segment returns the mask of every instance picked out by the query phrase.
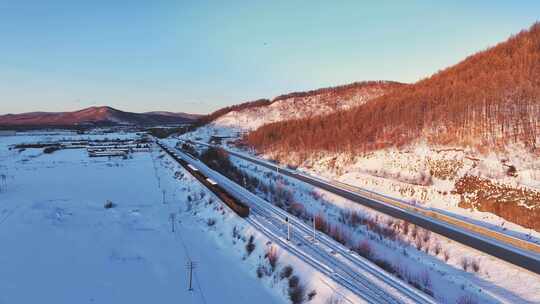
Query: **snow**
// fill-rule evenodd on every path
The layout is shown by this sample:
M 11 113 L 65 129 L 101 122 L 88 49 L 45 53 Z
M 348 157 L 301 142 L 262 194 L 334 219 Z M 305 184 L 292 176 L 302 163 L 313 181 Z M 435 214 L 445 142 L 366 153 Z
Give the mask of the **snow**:
M 343 302 L 362 303 L 359 299 L 310 266 L 271 242 L 252 226 L 229 210 L 182 168 L 157 149 L 150 153 L 133 153 L 127 159 L 111 158 L 89 158 L 84 149 L 67 149 L 44 155 L 42 149 L 10 150 L 9 146 L 18 143 L 59 139 L 67 137 L 63 135 L 27 135 L 0 138 L 0 173 L 7 176 L 5 191 L 0 192 L 0 241 L 2 245 L 0 281 L 0 303 L 30 303 L 42 301 L 60 303 L 160 303 L 171 302 L 194 303 L 289 303 L 287 279 L 279 279 L 279 272 L 290 264 L 308 292 L 315 290 L 317 294 L 310 303 L 325 303 L 327 299 L 333 298 Z M 256 272 L 260 266 L 269 268 L 265 253 L 271 247 L 276 249 L 279 257 L 276 271 L 258 279 Z M 196 261 L 194 291 L 188 292 L 186 263 L 191 260 Z M 248 255 L 245 248 L 250 235 L 254 237 L 255 250 Z M 95 135 L 100 138 L 122 136 L 134 138 L 135 134 Z M 172 232 L 171 214 L 174 214 L 175 232 Z M 109 209 L 103 207 L 110 200 L 115 206 Z M 87 136 L 70 135 L 70 139 L 80 139 Z
M 62 150 L 50 155 L 42 155 L 33 151 L 21 154 L 6 149 L 6 141 L 0 138 L 2 171 L 9 173 L 7 192 L 0 193 L 0 241 L 2 245 L 0 281 L 0 303 L 32 303 L 44 301 L 58 303 L 161 303 L 169 302 L 203 303 L 202 296 L 209 303 L 250 303 L 254 299 L 261 303 L 277 303 L 285 301 L 276 292 L 261 285 L 230 250 L 221 246 L 197 223 L 188 216 L 180 216 L 179 209 L 184 208 L 184 198 L 189 192 L 187 187 L 195 188 L 194 181 L 186 181 L 184 186 L 170 176 L 163 175 L 160 182 L 166 192 L 166 204 L 162 204 L 162 191 L 158 186 L 151 155 L 147 153 L 134 154 L 132 159 L 124 160 L 89 159 L 83 150 Z M 188 255 L 197 262 L 195 292 L 187 292 L 186 264 Z M 173 234 L 168 219 L 170 212 L 179 213 L 178 233 Z M 102 207 L 109 199 L 117 206 L 108 210 Z
M 245 132 L 254 130 L 263 125 L 270 123 L 281 121 L 329 114 L 333 112 L 346 110 L 363 104 L 383 94 L 385 89 L 381 87 L 371 87 L 366 87 L 357 89 L 336 99 L 336 97 L 330 92 L 324 92 L 303 97 L 290 97 L 272 102 L 270 105 L 243 109 L 238 111 L 232 111 L 220 117 L 208 124 L 194 131 L 184 135 L 184 139 L 200 139 L 206 141 L 212 136 L 216 136 L 237 137 Z
M 364 88 L 349 96 L 336 100 L 330 96 L 331 94 L 327 92 L 304 97 L 292 97 L 278 100 L 267 106 L 249 108 L 239 111 L 232 111 L 218 118 L 211 125 L 221 128 L 230 128 L 236 130 L 253 130 L 265 124 L 279 121 L 303 118 L 326 114 L 337 111 L 344 110 L 363 104 L 373 98 L 381 95 L 384 90 L 380 88 Z M 296 109 L 302 109 L 300 112 Z
M 510 222 L 492 213 L 459 207 L 460 196 L 452 193 L 456 181 L 466 174 L 482 177 L 501 185 L 537 190 L 536 185 L 540 183 L 540 159 L 518 146 L 507 152 L 483 156 L 466 149 L 447 147 L 431 147 L 423 142 L 403 149 L 388 149 L 375 151 L 364 155 L 351 156 L 342 154 L 317 154 L 301 163 L 298 169 L 313 175 L 335 180 L 401 200 L 408 201 L 416 205 L 475 223 L 511 236 L 540 244 L 540 232 Z M 297 163 L 297 155 L 290 153 L 284 155 L 269 153 L 262 156 L 268 159 L 278 159 L 285 163 Z M 518 177 L 511 177 L 506 174 L 504 163 L 515 165 L 519 173 Z M 440 172 L 431 172 L 433 168 L 439 168 Z
M 402 250 L 398 243 L 383 241 L 379 241 L 369 238 L 371 246 L 378 256 L 410 270 L 414 276 L 426 271 L 430 274 L 436 298 L 441 302 L 452 303 L 459 297 L 469 292 L 483 303 L 496 303 L 500 301 L 505 302 L 522 303 L 530 299 L 539 301 L 538 294 L 539 290 L 533 290 L 522 288 L 516 283 L 526 281 L 531 282 L 533 286 L 540 283 L 540 278 L 516 268 L 473 250 L 468 249 L 441 236 L 433 235 L 431 242 L 441 244 L 443 249 L 448 249 L 451 253 L 450 265 L 443 262 L 441 257 L 435 257 L 422 251 L 415 250 L 412 243 Z M 281 182 L 280 185 L 290 184 L 290 189 L 294 189 L 294 201 L 303 205 L 309 213 L 314 214 L 324 213 L 333 225 L 339 225 L 339 210 L 355 210 L 373 217 L 378 216 L 381 223 L 385 223 L 388 217 L 333 194 L 313 187 L 304 183 L 285 177 L 286 182 Z M 267 174 L 274 176 L 275 172 L 234 157 L 234 162 L 240 167 L 263 180 L 271 182 Z M 462 257 L 480 260 L 482 269 L 487 268 L 481 278 L 471 273 L 465 273 L 459 269 L 459 263 Z M 501 290 L 500 284 L 510 285 L 504 282 L 506 276 L 504 271 L 515 274 L 521 279 L 512 283 L 512 291 L 516 290 L 525 294 L 523 299 L 521 294 L 515 294 L 506 290 Z M 365 238 L 368 231 L 363 228 L 349 231 L 357 242 Z M 496 269 L 504 269 L 501 273 Z M 493 267 L 487 265 L 493 263 Z M 491 281 L 484 279 L 488 277 Z M 492 278 L 496 279 L 494 284 Z M 314 199 L 315 195 L 319 199 Z M 402 253 L 406 251 L 406 256 Z
M 286 280 L 280 279 L 279 276 L 284 267 L 290 265 L 294 270 L 293 274 L 301 278 L 301 284 L 305 286 L 307 293 L 311 291 L 316 291 L 317 295 L 310 303 L 324 303 L 328 299 L 336 299 L 340 301 L 354 303 L 361 303 L 365 302 L 344 288 L 338 285 L 328 277 L 315 269 L 305 262 L 301 260 L 293 253 L 286 250 L 266 237 L 259 231 L 248 225 L 246 221 L 241 220 L 232 213 L 224 218 L 216 217 L 215 209 L 205 208 L 192 209 L 190 204 L 191 215 L 201 218 L 200 221 L 207 223 L 209 219 L 216 220 L 213 226 L 218 233 L 217 241 L 226 247 L 232 244 L 237 252 L 250 266 L 254 275 L 261 266 L 265 269 L 269 268 L 268 262 L 265 258 L 267 250 L 272 247 L 277 250 L 279 258 L 277 269 L 274 273 L 267 273 L 263 278 L 267 287 L 280 290 L 282 295 L 286 295 L 288 289 Z M 253 236 L 257 245 L 253 253 L 249 255 L 246 254 L 245 246 L 248 236 Z M 243 234 L 243 237 L 234 237 L 235 232 Z M 214 199 L 208 199 L 205 205 L 210 203 Z M 217 210 L 220 211 L 224 209 L 221 204 Z M 166 162 L 171 166 L 169 161 Z
M 540 190 L 540 156 L 519 144 L 508 145 L 504 151 L 494 150 L 484 153 L 468 147 L 433 146 L 426 140 L 420 139 L 407 147 L 383 149 L 362 155 L 335 154 L 322 152 L 313 154 L 306 160 L 299 154 L 289 151 L 281 153 L 269 151 L 260 156 L 267 159 L 276 159 L 285 164 L 299 165 L 298 170 L 313 175 L 341 182 L 365 189 L 479 225 L 523 240 L 540 244 L 540 232 L 513 223 L 492 213 L 459 207 L 461 196 L 453 192 L 456 188 L 456 182 L 466 175 L 477 176 L 498 185 L 508 186 L 514 189 Z M 462 287 L 470 291 L 481 290 L 493 301 L 516 303 L 540 302 L 540 278 L 536 275 L 436 235 L 436 239 L 453 254 L 448 263 L 433 255 L 420 253 L 404 262 L 416 269 L 427 269 L 436 276 L 442 276 L 438 289 L 444 291 L 445 286 Z M 244 152 L 230 144 L 245 133 L 271 122 L 323 114 L 329 109 L 323 107 L 314 111 L 311 105 L 318 106 L 318 100 L 312 100 L 313 104 L 295 103 L 294 99 L 282 104 L 275 103 L 270 106 L 231 112 L 192 132 L 181 135 L 179 139 L 209 142 L 212 136 L 229 137 L 223 140 L 223 145 L 235 151 Z M 368 209 L 352 205 L 328 193 L 323 195 L 331 207 L 319 205 L 305 192 L 294 188 L 295 200 L 300 202 L 312 212 L 325 212 L 336 217 L 335 208 L 355 209 L 367 214 L 375 214 Z M 460 264 L 463 257 L 481 261 L 482 272 L 476 273 L 462 271 Z M 522 199 L 518 204 L 531 210 L 539 207 Z M 379 248 L 386 256 L 397 258 L 397 253 Z M 517 168 L 518 176 L 511 176 L 507 173 L 510 166 Z M 255 166 L 247 167 L 255 174 L 262 169 Z M 248 165 L 237 159 L 236 164 Z M 249 151 L 252 156 L 257 151 Z
M 457 296 L 469 291 L 483 302 L 502 302 L 517 303 L 540 302 L 540 277 L 534 274 L 462 245 L 451 241 L 441 236 L 432 234 L 431 244 L 440 243 L 443 250 L 447 250 L 450 254 L 449 262 L 444 261 L 442 255 L 436 255 L 432 252 L 417 251 L 412 243 L 405 247 L 407 255 L 403 254 L 398 243 L 388 242 L 372 242 L 375 251 L 387 260 L 406 267 L 417 273 L 428 271 L 433 281 L 433 288 L 439 301 L 451 303 L 457 300 Z M 333 224 L 339 224 L 339 210 L 355 210 L 372 217 L 379 217 L 380 223 L 385 223 L 388 217 L 340 197 L 289 178 L 280 181 L 274 178 L 275 171 L 258 166 L 233 156 L 233 160 L 238 166 L 267 183 L 277 183 L 290 189 L 294 195 L 293 201 L 302 204 L 310 214 L 324 213 Z M 410 155 L 399 151 L 395 151 L 392 158 L 382 159 L 375 156 L 368 160 L 384 169 L 388 163 L 395 162 L 403 166 L 404 172 L 408 167 L 415 168 L 410 171 L 423 167 L 417 164 Z M 478 261 L 481 269 L 477 272 L 470 270 L 466 272 L 461 269 L 461 262 L 463 258 Z M 357 241 L 361 240 L 367 232 L 361 228 L 351 232 Z M 449 188 L 449 181 L 434 179 L 434 185 Z M 343 178 L 346 174 L 337 177 L 351 184 L 357 183 L 358 173 L 349 173 L 354 179 L 354 183 Z M 376 177 L 377 180 L 382 180 L 380 187 L 373 189 L 384 193 L 385 178 Z M 421 153 L 425 156 L 434 153 L 430 149 L 420 148 Z M 368 174 L 362 174 L 359 180 L 376 179 Z M 426 192 L 422 199 L 429 199 L 431 192 Z M 319 168 L 323 170 L 328 167 L 322 166 L 318 167 L 314 166 L 309 169 Z M 395 196 L 402 197 L 400 192 L 393 192 Z M 410 187 L 429 188 L 415 185 Z M 365 166 L 360 166 L 364 171 Z M 459 152 L 447 152 L 455 154 Z M 331 177 L 337 176 L 327 174 Z

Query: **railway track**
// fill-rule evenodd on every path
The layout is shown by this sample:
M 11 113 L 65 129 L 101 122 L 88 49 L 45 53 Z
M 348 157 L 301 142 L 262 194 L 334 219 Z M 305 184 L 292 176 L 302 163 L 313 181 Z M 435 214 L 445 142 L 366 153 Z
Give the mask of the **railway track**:
M 393 217 L 405 220 L 465 245 L 540 275 L 540 247 L 536 244 L 485 228 L 444 214 L 410 205 L 398 200 L 370 191 L 335 181 L 326 180 L 284 168 L 263 160 L 232 151 L 226 150 L 229 154 L 257 165 L 262 166 L 281 174 L 330 192 L 355 202 Z M 211 147 L 221 147 L 200 142 L 193 143 Z
M 182 159 L 198 169 L 201 173 L 214 180 L 231 195 L 250 207 L 250 215 L 246 220 L 274 242 L 313 267 L 364 300 L 368 303 L 435 303 L 434 299 L 386 273 L 370 262 L 323 234 L 316 233 L 316 243 L 310 236 L 314 234 L 309 225 L 267 202 L 225 177 L 209 168 L 201 162 L 191 156 L 161 144 L 160 145 L 165 151 Z M 286 226 L 284 222 L 284 218 L 288 218 L 294 232 L 291 241 L 286 240 Z

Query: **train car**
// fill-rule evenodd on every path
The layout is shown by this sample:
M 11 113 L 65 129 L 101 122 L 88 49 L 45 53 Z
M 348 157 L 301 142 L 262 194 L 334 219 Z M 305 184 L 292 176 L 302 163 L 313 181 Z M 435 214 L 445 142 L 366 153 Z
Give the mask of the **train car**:
M 213 180 L 204 176 L 199 171 L 195 171 L 191 173 L 211 191 L 217 196 L 231 209 L 238 215 L 243 218 L 249 216 L 250 211 L 249 206 L 231 196 L 228 192 L 221 188 L 219 184 Z
M 211 191 L 217 196 L 232 210 L 239 216 L 243 218 L 249 216 L 250 210 L 249 206 L 238 200 L 232 197 L 228 192 L 221 188 L 219 184 L 213 180 L 203 175 L 197 168 L 193 166 L 183 159 L 178 157 L 169 149 L 165 146 L 158 142 L 158 145 L 170 155 L 174 159 L 188 171 L 192 175 Z

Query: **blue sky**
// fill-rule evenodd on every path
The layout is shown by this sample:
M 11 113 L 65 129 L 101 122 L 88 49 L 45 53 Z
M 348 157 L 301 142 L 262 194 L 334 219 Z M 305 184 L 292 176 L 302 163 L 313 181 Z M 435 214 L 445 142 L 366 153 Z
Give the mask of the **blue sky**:
M 364 80 L 390 80 L 413 82 L 459 61 L 468 55 L 504 40 L 510 35 L 528 27 L 540 18 L 540 1 L 404 1 L 257 1 L 158 1 L 41 1 L 0 1 L 0 113 L 73 110 L 95 105 L 107 105 L 135 112 L 162 110 L 205 113 L 227 105 L 263 97 L 270 98 L 278 94 Z

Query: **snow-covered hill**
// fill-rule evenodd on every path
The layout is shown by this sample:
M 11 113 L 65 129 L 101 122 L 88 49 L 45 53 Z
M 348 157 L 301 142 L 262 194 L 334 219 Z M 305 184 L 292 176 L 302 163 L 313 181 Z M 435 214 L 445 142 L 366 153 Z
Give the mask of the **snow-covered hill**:
M 66 127 L 80 125 L 85 125 L 89 126 L 98 125 L 154 125 L 191 123 L 199 116 L 182 113 L 159 112 L 135 113 L 122 111 L 106 106 L 99 107 L 93 107 L 71 112 L 36 112 L 17 114 L 0 115 L 0 126 L 9 127 L 19 127 L 23 126 L 40 127 L 46 127 L 57 126 Z
M 336 87 L 326 88 L 305 92 L 296 92 L 276 97 L 270 102 L 255 106 L 243 107 L 239 110 L 232 110 L 218 117 L 206 125 L 187 135 L 187 137 L 199 137 L 206 138 L 212 135 L 229 136 L 237 137 L 244 132 L 254 130 L 263 125 L 287 120 L 318 116 L 345 110 L 361 105 L 398 87 L 405 86 L 401 83 L 386 81 L 373 81 L 369 82 L 360 82 Z
M 212 125 L 223 127 L 227 127 L 242 130 L 253 130 L 265 124 L 281 121 L 323 115 L 342 110 L 347 110 L 355 106 L 363 104 L 376 97 L 380 96 L 386 92 L 395 84 L 387 82 L 381 82 L 381 83 L 365 85 L 359 85 L 347 90 L 323 90 L 301 96 L 295 96 L 295 94 L 291 94 L 276 98 L 270 105 L 261 107 L 250 108 L 240 111 L 236 111 L 230 112 L 214 121 Z

